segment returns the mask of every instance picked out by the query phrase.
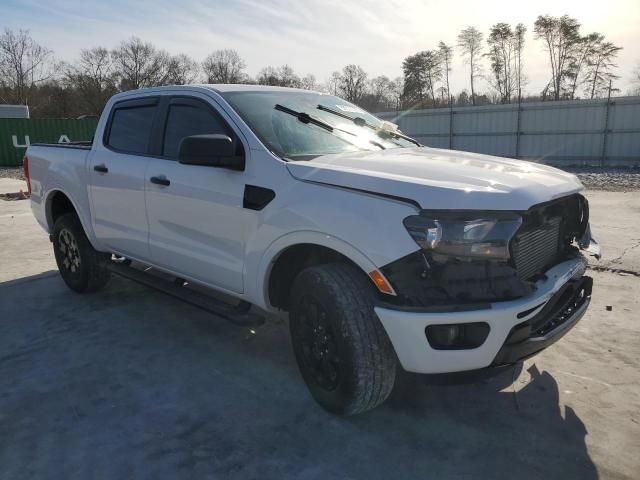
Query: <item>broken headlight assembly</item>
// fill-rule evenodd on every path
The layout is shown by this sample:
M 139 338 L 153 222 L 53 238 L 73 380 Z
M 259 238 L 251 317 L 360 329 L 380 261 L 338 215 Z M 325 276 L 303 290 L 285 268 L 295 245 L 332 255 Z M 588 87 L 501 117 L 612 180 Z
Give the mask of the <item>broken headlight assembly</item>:
M 413 215 L 405 218 L 403 222 L 406 229 L 413 239 L 423 250 L 447 256 L 465 259 L 508 260 L 510 256 L 509 243 L 522 223 L 522 216 L 512 213 L 504 212 L 475 212 L 423 211 L 418 215 Z

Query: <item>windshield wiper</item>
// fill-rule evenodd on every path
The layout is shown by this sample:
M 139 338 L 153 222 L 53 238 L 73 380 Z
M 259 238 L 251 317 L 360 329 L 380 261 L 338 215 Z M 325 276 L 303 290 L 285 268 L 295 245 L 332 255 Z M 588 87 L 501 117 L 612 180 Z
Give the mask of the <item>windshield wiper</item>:
M 363 127 L 367 127 L 375 131 L 379 135 L 383 132 L 388 135 L 393 137 L 400 138 L 413 143 L 418 146 L 422 146 L 418 141 L 397 131 L 383 130 L 367 122 L 364 118 L 360 117 L 352 117 L 336 110 L 326 107 L 322 105 L 318 105 L 317 109 L 321 110 L 351 121 L 358 126 Z
M 311 116 L 305 112 L 300 112 L 290 109 L 279 104 L 275 104 L 275 109 L 296 117 L 300 122 L 307 124 L 311 123 L 330 132 L 334 132 L 334 127 L 327 123 L 317 119 Z
M 349 141 L 334 133 L 336 130 L 353 136 L 357 136 L 353 133 L 342 129 L 336 128 L 329 124 L 311 116 L 307 113 L 294 110 L 279 104 L 276 104 L 274 108 L 279 111 L 286 113 L 295 117 L 304 124 L 313 124 L 323 129 L 344 141 L 357 147 L 359 146 L 354 143 Z M 377 142 L 370 140 L 369 143 L 383 150 L 387 148 Z

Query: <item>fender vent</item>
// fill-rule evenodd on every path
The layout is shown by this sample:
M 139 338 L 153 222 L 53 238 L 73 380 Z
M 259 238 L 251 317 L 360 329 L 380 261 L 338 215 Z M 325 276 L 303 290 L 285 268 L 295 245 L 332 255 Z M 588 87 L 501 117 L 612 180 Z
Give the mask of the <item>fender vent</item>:
M 243 208 L 260 211 L 275 198 L 275 192 L 272 190 L 267 188 L 251 185 L 245 185 L 243 201 Z

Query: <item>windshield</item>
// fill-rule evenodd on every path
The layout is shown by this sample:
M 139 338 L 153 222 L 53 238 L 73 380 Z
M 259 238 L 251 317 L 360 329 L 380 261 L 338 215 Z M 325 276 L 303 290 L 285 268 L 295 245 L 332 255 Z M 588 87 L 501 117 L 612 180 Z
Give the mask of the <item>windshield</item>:
M 307 160 L 322 155 L 369 150 L 378 150 L 416 146 L 417 142 L 399 133 L 390 132 L 383 128 L 383 122 L 355 105 L 337 97 L 313 92 L 281 91 L 240 91 L 221 94 L 269 149 L 281 157 L 291 160 Z

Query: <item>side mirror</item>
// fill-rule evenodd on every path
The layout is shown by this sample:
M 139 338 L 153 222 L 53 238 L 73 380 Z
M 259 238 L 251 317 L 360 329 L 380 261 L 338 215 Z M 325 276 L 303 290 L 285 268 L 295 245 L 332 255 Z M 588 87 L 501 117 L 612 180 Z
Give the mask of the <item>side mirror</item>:
M 236 155 L 236 146 L 231 138 L 227 135 L 215 134 L 207 134 L 205 135 L 195 135 L 183 138 L 179 146 L 178 155 L 178 160 L 180 164 L 207 166 L 226 168 L 234 170 L 243 171 L 245 167 L 245 160 L 244 155 Z

